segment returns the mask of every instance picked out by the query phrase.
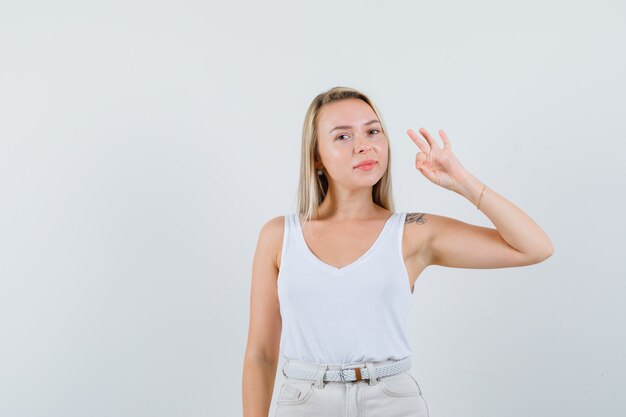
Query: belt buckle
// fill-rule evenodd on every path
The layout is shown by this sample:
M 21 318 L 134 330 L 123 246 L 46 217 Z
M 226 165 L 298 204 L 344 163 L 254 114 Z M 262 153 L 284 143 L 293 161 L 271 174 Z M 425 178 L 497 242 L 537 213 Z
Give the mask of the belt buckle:
M 366 380 L 361 375 L 360 367 L 351 367 L 349 368 L 343 368 L 339 370 L 343 382 L 357 382 L 361 380 Z M 348 371 L 346 370 L 353 370 L 355 373 L 355 380 L 346 381 L 344 377 L 344 371 Z M 359 371 L 357 374 L 357 369 L 359 369 Z

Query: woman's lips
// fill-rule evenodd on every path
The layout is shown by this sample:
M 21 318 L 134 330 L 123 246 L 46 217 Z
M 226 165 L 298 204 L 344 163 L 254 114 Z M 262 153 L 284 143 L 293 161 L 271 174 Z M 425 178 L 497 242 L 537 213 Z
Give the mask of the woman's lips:
M 374 168 L 377 162 L 375 162 L 368 164 L 364 164 L 356 167 L 356 169 L 359 169 L 363 170 L 368 171 Z

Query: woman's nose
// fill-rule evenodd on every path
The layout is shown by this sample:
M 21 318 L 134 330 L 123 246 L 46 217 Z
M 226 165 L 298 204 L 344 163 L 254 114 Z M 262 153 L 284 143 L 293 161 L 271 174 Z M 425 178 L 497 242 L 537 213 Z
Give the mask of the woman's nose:
M 372 145 L 367 143 L 365 138 L 360 138 L 362 139 L 358 139 L 354 142 L 356 146 L 357 151 L 367 150 L 368 151 L 372 149 Z
M 357 147 L 358 152 L 365 151 L 370 151 L 372 150 L 372 146 L 370 145 L 362 144 Z

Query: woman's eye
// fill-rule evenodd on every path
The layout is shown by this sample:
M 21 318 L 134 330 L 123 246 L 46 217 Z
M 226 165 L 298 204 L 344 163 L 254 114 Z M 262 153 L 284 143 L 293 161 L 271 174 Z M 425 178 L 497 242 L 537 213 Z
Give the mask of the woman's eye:
M 369 133 L 376 132 L 375 134 L 379 133 L 381 132 L 377 129 L 371 129 L 369 132 Z M 340 139 L 344 136 L 348 136 L 345 134 L 343 134 L 338 136 L 337 135 L 336 139 L 341 140 L 343 139 Z

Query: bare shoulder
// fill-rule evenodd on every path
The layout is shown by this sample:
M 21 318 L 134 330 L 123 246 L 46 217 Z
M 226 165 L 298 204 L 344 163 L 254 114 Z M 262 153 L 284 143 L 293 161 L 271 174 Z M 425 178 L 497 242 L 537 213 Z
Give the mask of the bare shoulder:
M 277 216 L 268 220 L 262 227 L 259 233 L 259 240 L 258 245 L 265 248 L 267 253 L 271 254 L 274 265 L 277 269 L 280 264 L 280 259 L 279 259 L 281 250 L 284 231 L 285 220 L 285 216 Z
M 407 212 L 405 219 L 403 238 L 403 244 L 407 249 L 407 255 L 411 258 L 417 257 L 424 267 L 430 265 L 432 261 L 432 255 L 429 250 L 430 246 L 429 243 L 434 235 L 436 230 L 441 226 L 442 217 L 431 213 L 414 211 L 415 212 Z
M 423 222 L 423 224 L 427 225 L 426 230 L 429 235 L 429 241 L 433 238 L 439 234 L 452 230 L 456 226 L 460 224 L 468 224 L 458 219 L 451 217 L 429 213 L 424 213 L 424 216 L 420 216 L 416 219 L 416 223 Z
M 403 241 L 403 245 L 407 250 L 407 255 L 412 258 L 416 256 L 423 257 L 424 253 L 423 249 L 425 248 L 429 229 L 430 229 L 429 220 L 429 213 L 413 211 L 406 213 L 404 225 Z
M 433 213 L 415 212 L 408 212 L 406 217 L 405 224 L 411 223 L 419 225 L 423 225 L 427 228 L 433 229 L 438 228 L 444 228 L 450 224 L 460 220 L 442 215 L 438 215 Z

